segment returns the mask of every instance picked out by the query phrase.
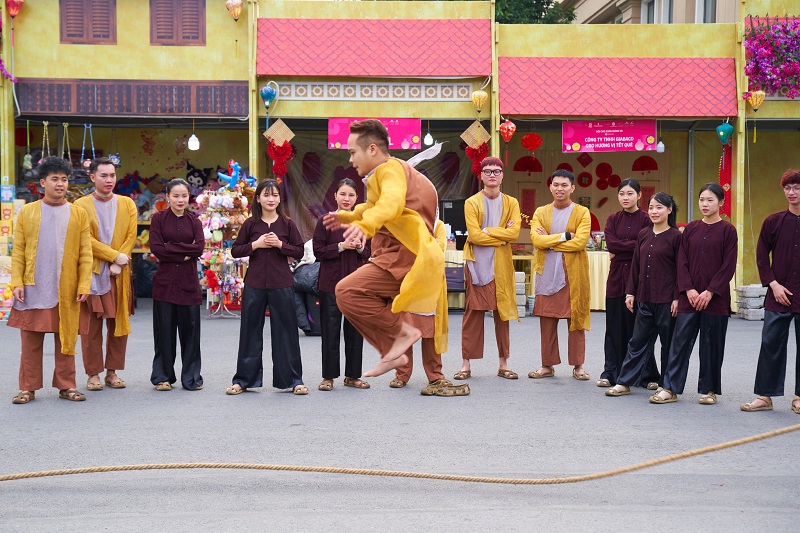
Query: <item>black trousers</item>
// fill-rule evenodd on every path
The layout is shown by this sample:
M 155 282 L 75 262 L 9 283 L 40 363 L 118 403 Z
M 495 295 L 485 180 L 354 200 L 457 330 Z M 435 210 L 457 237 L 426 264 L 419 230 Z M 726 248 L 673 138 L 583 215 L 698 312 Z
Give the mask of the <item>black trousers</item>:
M 605 355 L 605 366 L 600 378 L 609 380 L 612 385 L 619 383 L 618 379 L 623 363 L 627 355 L 629 341 L 633 335 L 636 318 L 638 314 L 638 306 L 634 308 L 634 313 L 629 312 L 625 304 L 625 297 L 620 298 L 606 298 L 606 327 L 604 347 Z M 645 386 L 650 382 L 658 381 L 659 375 L 654 356 L 652 346 L 647 350 L 646 371 L 639 385 Z
M 355 328 L 342 314 L 337 305 L 335 293 L 320 291 L 319 297 L 320 301 L 320 306 L 322 342 L 322 379 L 334 379 L 340 377 L 340 330 L 344 329 L 345 357 L 345 377 L 357 379 L 362 376 L 363 338 Z
M 765 311 L 764 325 L 762 331 L 762 339 L 758 362 L 754 391 L 756 395 L 771 396 L 783 396 L 786 371 L 788 337 L 791 324 L 794 321 L 797 350 L 795 366 L 795 395 L 800 396 L 800 313 Z
M 231 383 L 244 388 L 253 388 L 262 387 L 263 373 L 263 350 L 265 315 L 268 307 L 270 314 L 270 331 L 273 367 L 273 387 L 280 389 L 289 389 L 302 384 L 302 366 L 293 287 L 275 289 L 256 289 L 245 285 L 243 293 L 239 344 L 236 373 Z
M 153 330 L 155 354 L 152 367 L 151 382 L 155 385 L 161 382 L 168 382 L 172 385 L 177 381 L 174 368 L 176 357 L 177 340 L 180 339 L 182 368 L 181 375 L 181 383 L 184 389 L 193 390 L 203 385 L 203 379 L 201 375 L 200 326 L 200 306 L 186 306 L 153 300 Z
M 617 383 L 625 386 L 646 385 L 650 382 L 657 382 L 663 387 L 663 377 L 659 374 L 654 355 L 655 339 L 660 338 L 661 348 L 661 369 L 666 370 L 675 322 L 671 314 L 671 304 L 637 303 L 638 308 L 633 333 L 627 346 L 627 354 L 620 371 Z
M 710 392 L 721 395 L 721 369 L 724 356 L 725 340 L 729 317 L 713 315 L 699 312 L 678 313 L 671 345 L 667 367 L 664 373 L 663 387 L 676 394 L 682 394 L 687 376 L 690 357 L 699 332 L 699 354 L 700 364 L 698 386 L 698 393 L 703 394 Z

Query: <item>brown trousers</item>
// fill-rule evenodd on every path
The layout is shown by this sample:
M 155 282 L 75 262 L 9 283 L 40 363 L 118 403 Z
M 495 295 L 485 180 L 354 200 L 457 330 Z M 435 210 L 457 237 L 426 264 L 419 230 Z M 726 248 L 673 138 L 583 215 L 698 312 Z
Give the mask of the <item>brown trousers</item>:
M 542 366 L 554 366 L 561 363 L 557 331 L 559 319 L 565 318 L 569 327 L 571 320 L 571 310 L 569 284 L 564 287 L 554 294 L 549 296 L 537 295 L 534 305 L 534 315 L 538 316 L 540 321 L 541 350 Z M 585 330 L 569 331 L 568 340 L 568 363 L 573 366 L 583 365 L 585 360 Z
M 110 370 L 121 370 L 125 368 L 126 349 L 128 336 L 114 336 L 115 326 L 115 318 L 105 318 L 107 334 L 105 364 L 103 358 L 103 318 L 98 318 L 96 314 L 90 311 L 86 303 L 81 305 L 81 325 L 85 325 L 87 329 L 81 328 L 81 346 L 84 366 L 87 376 L 103 373 L 104 368 Z
M 421 338 L 421 344 L 422 362 L 425 373 L 429 382 L 435 381 L 444 377 L 442 370 L 442 360 L 441 355 L 436 353 L 435 346 L 435 342 L 433 338 Z M 396 378 L 406 383 L 409 381 L 413 370 L 413 346 L 406 351 L 408 358 L 408 364 L 396 368 Z
M 19 377 L 19 389 L 25 391 L 35 391 L 43 388 L 43 348 L 45 333 L 25 330 L 20 330 L 21 344 L 21 353 Z M 76 379 L 75 360 L 74 356 L 61 353 L 61 345 L 59 333 L 54 333 L 54 353 L 55 365 L 52 386 L 59 390 L 76 389 Z
M 344 316 L 381 355 L 388 352 L 402 328 L 403 319 L 401 314 L 392 313 L 392 299 L 399 294 L 401 280 L 396 279 L 391 273 L 371 263 L 367 263 L 340 281 L 336 287 L 336 300 L 339 308 Z
M 462 359 L 483 359 L 484 345 L 484 319 L 486 310 L 493 310 L 495 333 L 499 359 L 508 358 L 510 354 L 510 335 L 509 322 L 502 320 L 497 309 L 495 280 L 483 286 L 476 286 L 472 284 L 470 270 L 465 266 L 465 282 L 466 288 L 465 309 L 462 321 Z

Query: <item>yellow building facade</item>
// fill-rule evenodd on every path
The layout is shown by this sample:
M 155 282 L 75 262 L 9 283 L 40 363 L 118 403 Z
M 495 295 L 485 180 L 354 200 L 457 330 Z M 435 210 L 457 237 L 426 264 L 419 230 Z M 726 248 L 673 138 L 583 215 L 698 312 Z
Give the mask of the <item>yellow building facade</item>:
M 45 120 L 53 153 L 65 147 L 63 123 L 68 123 L 67 136 L 73 154 L 83 146 L 84 124 L 90 124 L 96 151 L 121 154 L 120 174 L 136 172 L 143 176 L 183 177 L 187 165 L 216 169 L 234 158 L 258 178 L 268 177 L 271 167 L 263 134 L 268 116 L 257 91 L 270 80 L 280 87 L 269 120 L 283 119 L 295 134 L 298 153 L 289 166 L 292 196 L 287 200 L 293 212 L 310 219 L 301 227 L 307 235 L 312 221 L 306 213 L 323 207 L 332 183 L 347 174 L 347 153 L 327 148 L 327 119 L 334 117 L 386 117 L 420 119 L 422 135 L 430 131 L 451 156 L 453 169 L 430 167 L 442 198 L 466 197 L 477 186 L 458 135 L 478 117 L 490 134 L 490 152 L 510 160 L 504 189 L 517 197 L 527 190 L 539 205 L 548 201 L 547 177 L 562 162 L 578 166 L 561 151 L 561 124 L 568 120 L 626 118 L 656 119 L 666 152 L 653 155 L 659 170 L 633 172 L 634 153 L 605 154 L 584 168 L 592 173 L 602 159 L 622 178 L 634 177 L 673 194 L 679 202 L 681 223 L 697 215 L 693 207 L 700 185 L 718 179 L 721 148 L 714 128 L 727 118 L 737 129 L 733 140 L 732 221 L 739 231 L 740 257 L 737 284 L 758 282 L 753 251 L 763 217 L 786 206 L 777 182 L 784 169 L 800 166 L 800 101 L 768 97 L 756 115 L 740 97 L 747 87 L 742 43 L 748 16 L 797 11 L 796 1 L 784 0 L 749 0 L 742 3 L 737 23 L 707 24 L 516 26 L 495 24 L 493 2 L 337 2 L 245 0 L 239 21 L 232 20 L 223 1 L 197 0 L 192 21 L 171 20 L 175 31 L 170 42 L 156 38 L 165 26 L 155 9 L 179 11 L 181 3 L 166 0 L 109 2 L 114 10 L 114 43 L 76 44 L 64 38 L 65 18 L 60 0 L 27 1 L 13 21 L 14 45 L 8 9 L 2 9 L 2 60 L 19 83 L 0 78 L 0 173 L 12 183 L 25 186 L 21 164 L 26 151 L 42 152 Z M 595 58 L 599 65 L 616 59 L 655 60 L 728 60 L 734 66 L 726 85 L 735 88 L 735 106 L 731 114 L 612 114 L 598 107 L 571 114 L 531 106 L 519 113 L 504 111 L 512 86 L 502 66 L 510 58 L 540 60 Z M 605 81 L 580 71 L 545 71 L 530 72 L 533 87 L 559 92 L 576 79 L 583 90 L 601 89 Z M 577 188 L 576 199 L 584 197 L 601 224 L 617 207 L 615 189 Z M 324 31 L 344 27 L 340 42 L 358 41 L 359 50 L 342 46 L 314 63 L 302 58 L 304 47 L 324 46 Z M 515 162 L 529 154 L 518 141 L 532 131 L 544 139 L 535 155 L 543 171 L 512 170 Z M 332 90 L 357 86 L 359 95 L 385 87 L 389 95 L 345 98 Z M 499 124 L 510 118 L 519 130 L 508 146 L 498 137 Z M 480 114 L 472 107 L 471 93 L 485 85 L 491 98 Z M 391 92 L 417 89 L 437 94 L 430 98 L 391 97 Z M 184 144 L 195 128 L 202 149 L 190 153 Z M 526 78 L 518 78 L 517 103 L 535 99 L 524 91 Z M 382 62 L 376 46 L 390 46 L 399 56 Z M 202 23 L 202 42 L 181 39 L 181 31 L 194 38 L 195 22 Z M 692 93 L 676 95 L 673 105 L 687 107 Z M 345 28 L 358 26 L 375 35 L 348 34 Z M 441 28 L 438 40 L 419 29 Z M 752 142 L 752 124 L 757 117 L 758 141 Z M 435 68 L 437 63 L 453 66 L 452 72 Z M 706 99 L 702 86 L 693 98 Z

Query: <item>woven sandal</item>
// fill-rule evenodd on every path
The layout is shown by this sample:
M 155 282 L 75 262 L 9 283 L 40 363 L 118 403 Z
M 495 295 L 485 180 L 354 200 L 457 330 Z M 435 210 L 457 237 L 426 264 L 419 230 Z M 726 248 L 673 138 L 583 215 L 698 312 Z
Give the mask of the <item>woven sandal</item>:
M 22 391 L 12 398 L 12 404 L 26 404 L 35 399 L 35 391 Z
M 108 376 L 105 377 L 105 384 L 111 388 L 116 389 L 121 389 L 126 388 L 126 381 L 121 379 L 118 375 L 114 375 L 110 380 Z M 88 383 L 87 386 L 88 389 Z
M 459 380 L 465 380 L 471 377 L 471 370 L 461 370 L 454 374 L 454 379 Z
M 64 389 L 59 391 L 59 398 L 64 399 L 70 401 L 78 402 L 86 400 L 86 396 L 82 393 L 74 389 Z
M 470 394 L 470 389 L 469 384 L 463 384 L 461 385 L 457 385 L 443 386 L 436 391 L 435 396 L 445 397 L 465 396 Z
M 773 409 L 773 403 L 771 397 L 757 396 L 757 398 L 750 402 L 741 405 L 739 409 L 746 412 L 767 411 Z M 753 405 L 757 400 L 761 400 L 765 405 L 758 407 L 756 407 Z
M 427 386 L 422 389 L 420 393 L 425 396 L 433 396 L 437 394 L 435 393 L 444 387 L 451 386 L 453 385 L 450 381 L 443 378 L 441 378 L 431 382 L 429 382 Z
M 498 369 L 497 377 L 501 377 L 507 379 L 513 380 L 518 379 L 518 374 L 514 372 L 509 369 Z

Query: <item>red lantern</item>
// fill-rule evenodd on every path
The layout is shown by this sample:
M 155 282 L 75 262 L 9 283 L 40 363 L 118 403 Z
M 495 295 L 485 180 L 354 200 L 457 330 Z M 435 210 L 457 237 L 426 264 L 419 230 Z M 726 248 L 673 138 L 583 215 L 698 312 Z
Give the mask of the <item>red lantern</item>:
M 499 131 L 503 139 L 506 143 L 510 142 L 510 141 L 515 133 L 516 129 L 516 125 L 512 122 L 510 120 L 506 120 L 501 126 L 500 124 Z
M 540 136 L 534 133 L 530 133 L 525 135 L 521 140 L 521 145 L 528 151 L 532 152 L 539 148 L 542 144 L 543 140 Z
M 25 0 L 7 0 L 6 2 L 9 15 L 12 19 L 16 17 L 23 6 Z
M 506 143 L 505 158 L 505 165 L 508 166 L 508 143 L 512 138 L 516 130 L 516 125 L 512 122 L 510 120 L 506 120 L 499 128 L 499 132 Z

